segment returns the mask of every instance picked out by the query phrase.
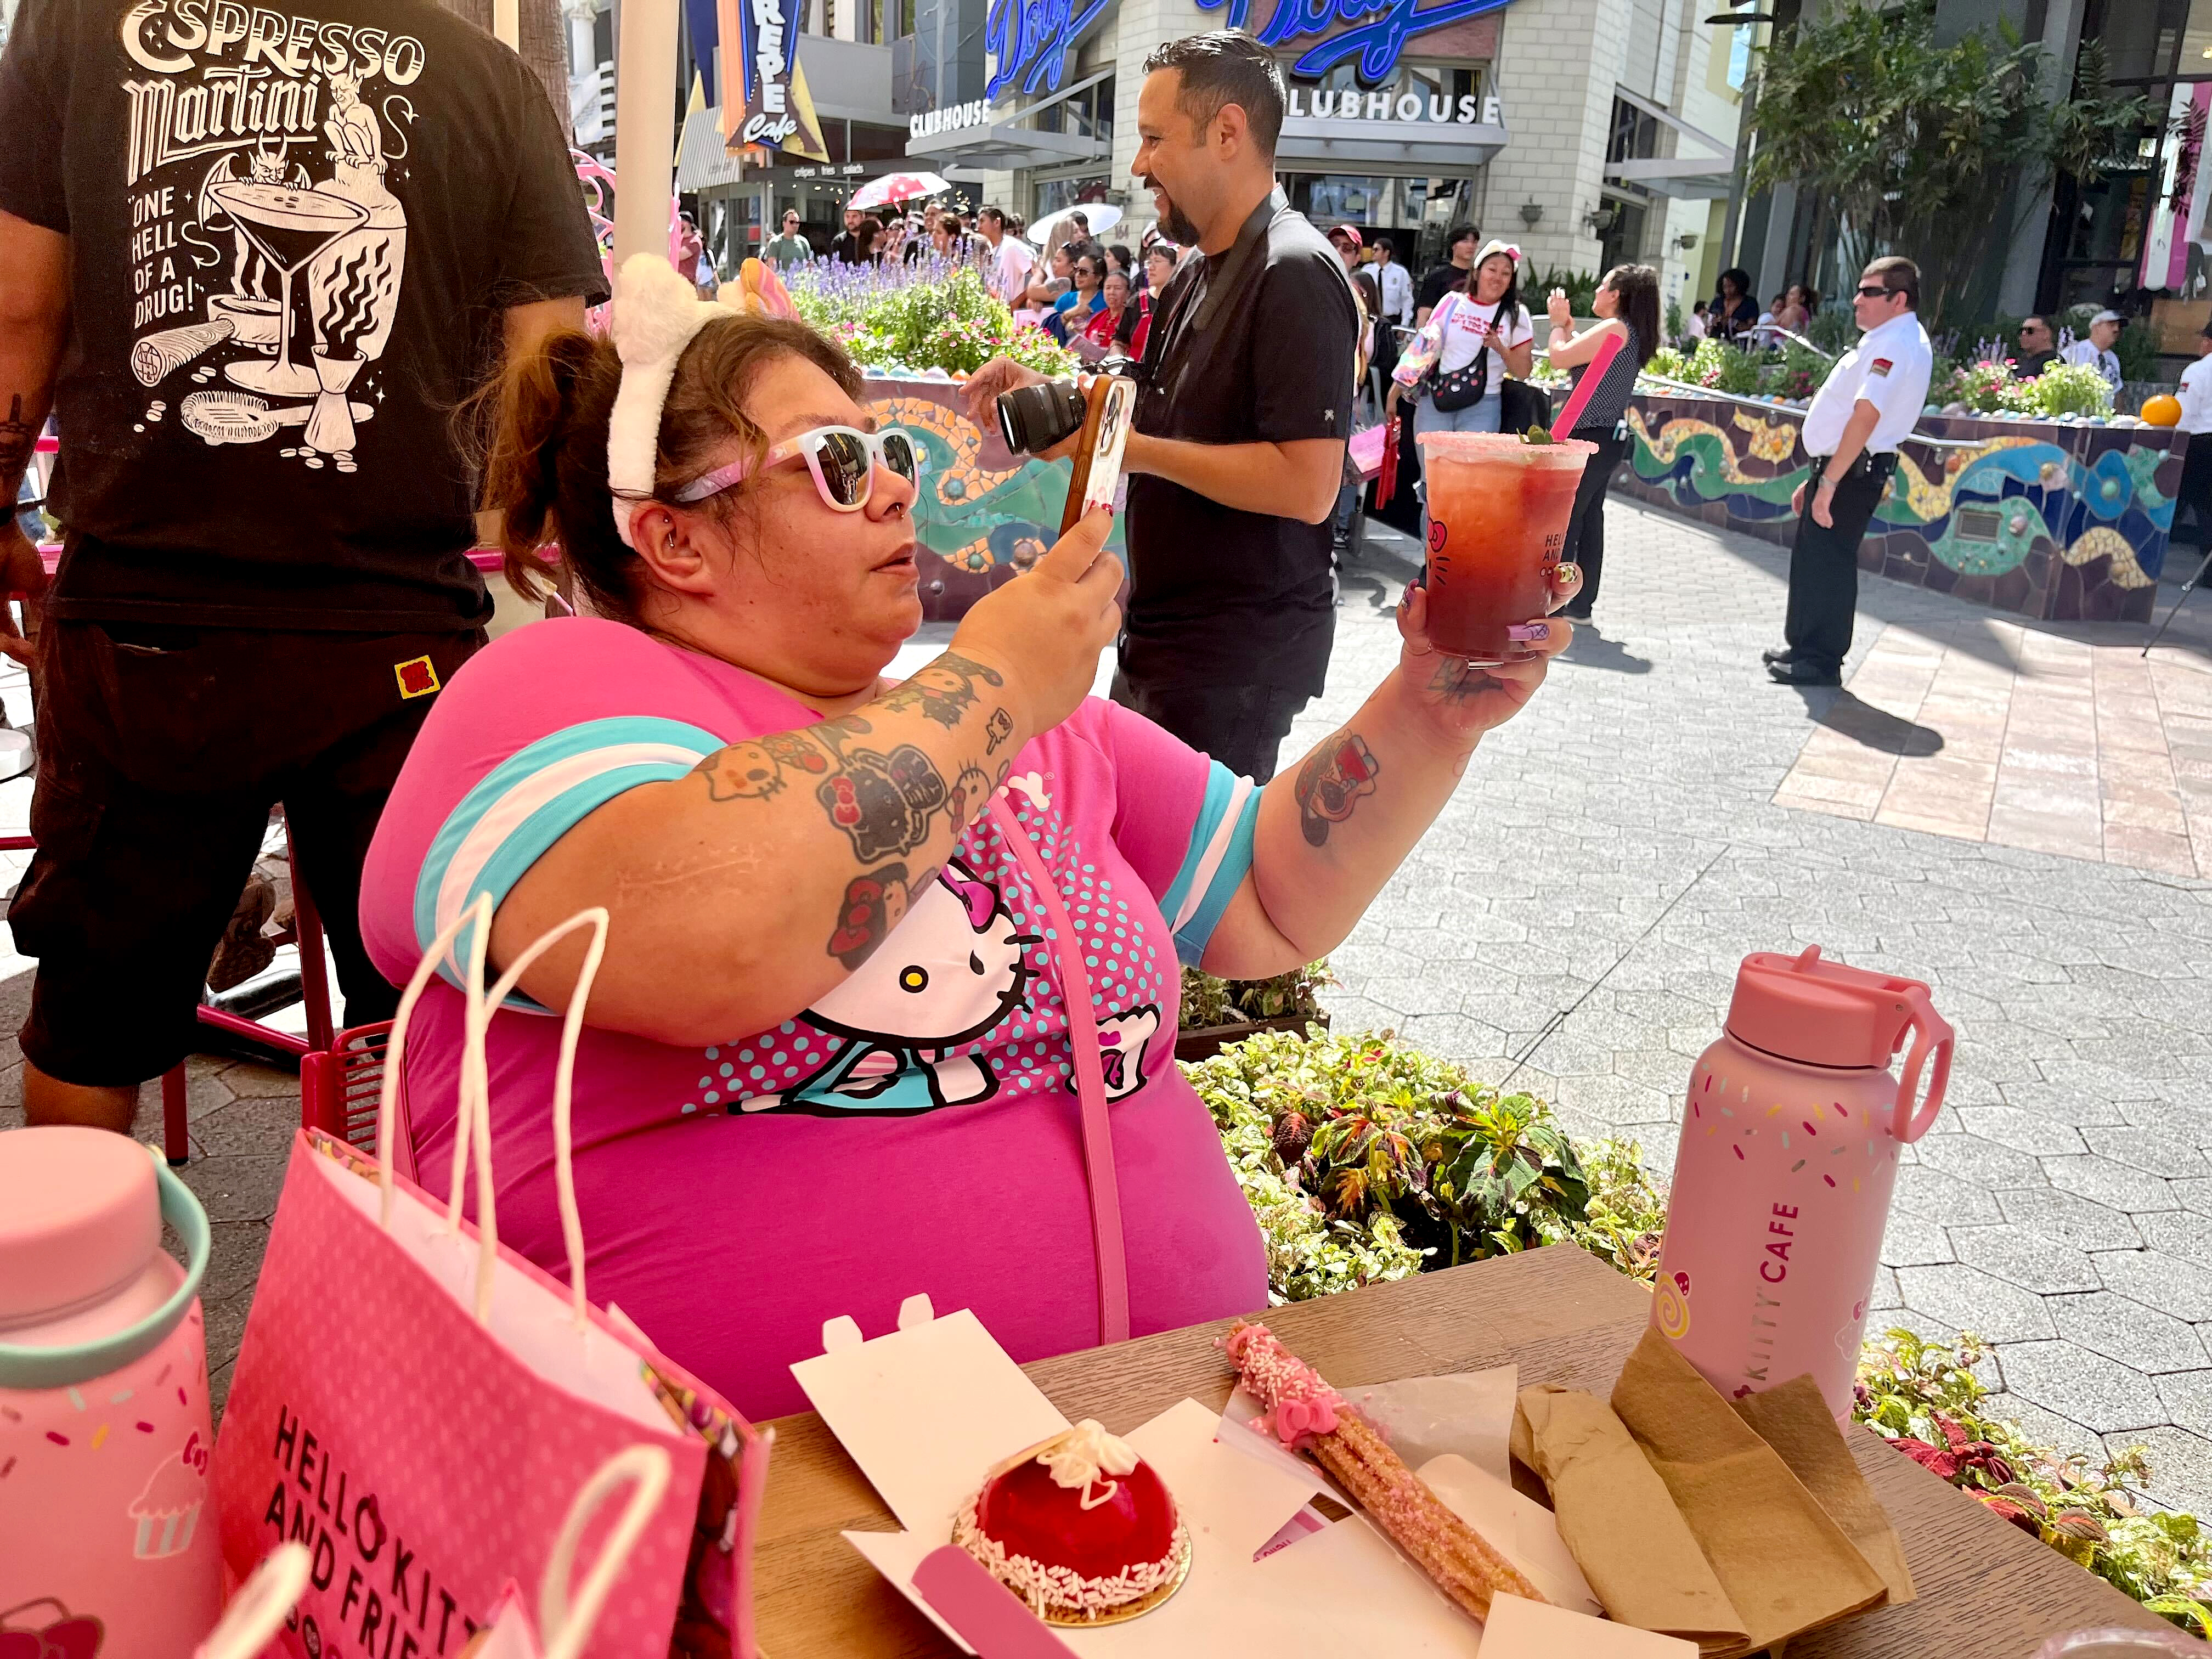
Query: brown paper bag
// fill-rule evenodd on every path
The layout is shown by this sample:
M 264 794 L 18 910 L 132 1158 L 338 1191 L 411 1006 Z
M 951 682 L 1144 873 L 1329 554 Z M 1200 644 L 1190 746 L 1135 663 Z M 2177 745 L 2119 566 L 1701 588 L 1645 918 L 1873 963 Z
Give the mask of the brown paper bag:
M 1775 1451 L 1882 1579 L 1890 1605 L 1913 1601 L 1915 1591 L 1899 1540 L 1885 1510 L 1872 1493 L 1816 1384 L 1808 1374 L 1735 1402 L 1735 1410 Z
M 1614 1387 L 1611 1405 L 1660 1477 L 1747 1631 L 1745 1647 L 1753 1650 L 1882 1601 L 1886 1583 L 1783 1461 L 1655 1328 L 1648 1328 Z
M 1512 1454 L 1547 1483 L 1561 1536 L 1608 1615 L 1617 1621 L 1717 1647 L 1740 1647 L 1748 1632 L 1663 1482 L 1613 1410 L 1589 1394 L 1540 1384 L 1521 1390 L 1514 1423 Z

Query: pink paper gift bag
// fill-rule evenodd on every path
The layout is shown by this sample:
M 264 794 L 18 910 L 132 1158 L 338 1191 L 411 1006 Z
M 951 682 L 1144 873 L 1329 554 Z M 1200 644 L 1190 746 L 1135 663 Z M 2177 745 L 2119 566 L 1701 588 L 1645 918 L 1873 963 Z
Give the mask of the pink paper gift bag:
M 747 1570 L 769 1438 L 645 1342 L 627 1321 L 611 1320 L 586 1303 L 583 1243 L 569 1167 L 569 1071 L 587 989 L 604 945 L 605 912 L 586 912 L 537 942 L 486 994 L 482 966 L 490 908 L 481 901 L 437 941 L 402 999 L 389 1043 L 378 1161 L 319 1133 L 297 1135 L 216 1445 L 213 1476 L 226 1567 L 236 1580 L 288 1539 L 310 1550 L 310 1575 L 282 1648 L 301 1659 L 454 1659 L 499 1606 L 507 1584 L 544 1579 L 573 1498 L 615 1455 L 640 1444 L 665 1449 L 671 1476 L 635 1534 L 583 1651 L 591 1659 L 753 1658 Z M 555 1105 L 557 1171 L 571 1270 L 568 1287 L 496 1243 L 481 1037 L 500 1005 L 538 953 L 584 925 L 595 933 L 566 1019 Z M 443 1203 L 390 1172 L 394 1100 L 409 1015 L 437 963 L 472 922 L 466 967 L 470 1053 L 463 1056 L 452 1191 Z M 477 1171 L 477 1225 L 461 1219 L 461 1193 L 471 1151 Z M 587 1553 L 601 1550 L 614 1523 L 603 1516 L 584 1536 Z

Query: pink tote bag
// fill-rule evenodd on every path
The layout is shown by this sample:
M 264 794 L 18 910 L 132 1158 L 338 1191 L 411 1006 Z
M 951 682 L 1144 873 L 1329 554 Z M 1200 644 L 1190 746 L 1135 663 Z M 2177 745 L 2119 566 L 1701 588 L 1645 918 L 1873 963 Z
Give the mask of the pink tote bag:
M 572 1171 L 569 1077 L 587 991 L 605 945 L 605 912 L 587 911 L 537 941 L 486 994 L 482 981 L 491 907 L 480 901 L 438 939 L 403 996 L 391 1035 L 376 1161 L 318 1133 L 296 1136 L 216 1446 L 213 1477 L 226 1569 L 239 1582 L 279 1543 L 295 1540 L 310 1551 L 308 1579 L 280 1646 L 300 1659 L 455 1659 L 477 1627 L 493 1618 L 510 1583 L 547 1580 L 573 1498 L 617 1455 L 641 1445 L 665 1451 L 670 1478 L 645 1515 L 623 1515 L 625 1571 L 606 1590 L 581 1654 L 591 1659 L 754 1659 L 748 1568 L 770 1438 L 653 1349 L 632 1325 L 589 1305 Z M 561 937 L 587 926 L 593 938 L 566 1018 L 555 1092 L 556 1177 L 571 1275 L 568 1287 L 497 1243 L 486 1094 L 483 1030 L 497 1012 L 523 970 Z M 443 1203 L 392 1173 L 393 1105 L 410 1015 L 437 963 L 473 921 L 452 1188 Z M 587 1554 L 603 1551 L 616 1523 L 604 1516 L 583 1534 Z M 473 1152 L 477 1223 L 461 1218 L 461 1194 Z

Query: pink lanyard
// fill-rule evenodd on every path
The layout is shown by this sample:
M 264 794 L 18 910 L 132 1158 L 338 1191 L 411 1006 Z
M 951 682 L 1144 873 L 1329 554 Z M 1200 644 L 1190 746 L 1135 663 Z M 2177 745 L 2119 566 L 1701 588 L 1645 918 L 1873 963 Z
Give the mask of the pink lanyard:
M 1124 1236 L 1108 1106 L 1089 979 L 1078 935 L 1054 880 L 1025 830 L 995 797 L 988 809 L 1001 836 L 1012 849 L 1034 888 L 1053 934 L 1081 1114 L 1082 1138 L 1098 1272 L 1100 1343 L 1127 1340 L 1131 1331 Z

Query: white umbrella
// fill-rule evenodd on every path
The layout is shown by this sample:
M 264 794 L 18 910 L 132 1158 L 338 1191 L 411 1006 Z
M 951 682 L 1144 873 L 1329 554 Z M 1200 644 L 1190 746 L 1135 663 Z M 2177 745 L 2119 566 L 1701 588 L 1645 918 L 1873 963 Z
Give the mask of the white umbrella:
M 866 210 L 950 191 L 953 186 L 939 175 L 927 172 L 898 172 L 872 179 L 859 188 L 845 204 L 848 208 Z
M 1057 211 L 1034 223 L 1025 233 L 1029 240 L 1047 247 L 1068 239 L 1073 228 L 1064 222 L 1077 211 L 1084 214 L 1094 238 L 1119 223 L 1124 216 L 1121 208 L 1103 202 L 1079 204 Z

